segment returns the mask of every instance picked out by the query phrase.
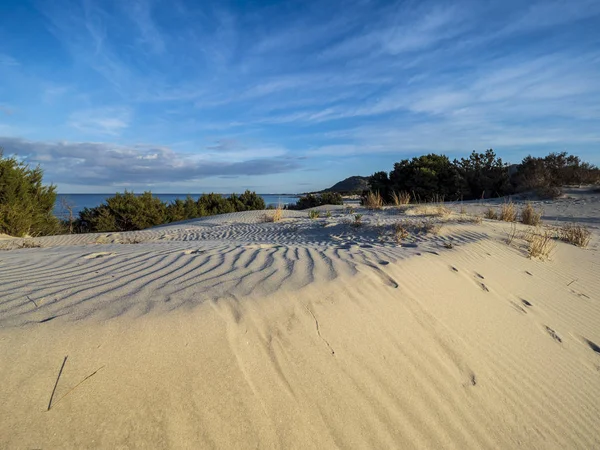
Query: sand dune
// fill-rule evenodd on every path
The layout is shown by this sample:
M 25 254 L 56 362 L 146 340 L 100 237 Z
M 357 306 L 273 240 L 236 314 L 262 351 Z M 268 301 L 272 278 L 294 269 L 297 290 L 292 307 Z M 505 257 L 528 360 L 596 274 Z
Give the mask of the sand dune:
M 305 212 L 286 211 L 282 222 L 264 223 L 262 211 L 231 214 L 130 233 L 49 237 L 35 240 L 41 247 L 0 252 L 0 448 L 596 448 L 600 445 L 600 239 L 596 231 L 587 250 L 560 242 L 550 261 L 528 259 L 522 239 L 506 245 L 509 224 L 493 221 L 471 223 L 458 213 L 445 218 L 440 234 L 416 233 L 396 244 L 390 226 L 399 220 L 440 221 L 395 211 L 363 212 L 362 227 L 352 227 L 353 215 L 332 207 L 332 217 L 310 220 Z M 590 228 L 596 230 L 598 200 L 590 195 L 564 209 L 573 217 L 590 218 Z M 48 412 L 50 396 L 64 357 L 68 356 Z M 482 204 L 466 205 L 475 212 Z

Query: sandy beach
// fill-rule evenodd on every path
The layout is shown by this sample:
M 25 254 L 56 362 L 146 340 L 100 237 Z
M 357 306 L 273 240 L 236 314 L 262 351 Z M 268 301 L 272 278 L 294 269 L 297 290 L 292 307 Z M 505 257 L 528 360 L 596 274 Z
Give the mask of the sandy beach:
M 548 260 L 528 257 L 525 236 L 530 226 L 475 218 L 502 201 L 446 204 L 453 213 L 436 216 L 414 206 L 350 212 L 346 207 L 320 207 L 320 218 L 309 219 L 307 211 L 284 211 L 281 222 L 265 222 L 266 210 L 214 216 L 137 232 L 69 235 L 32 239 L 35 248 L 22 248 L 22 239 L 0 239 L 0 292 L 0 447 L 8 449 L 127 448 L 472 448 L 583 449 L 600 448 L 600 193 L 573 188 L 557 201 L 533 203 L 543 210 L 544 226 L 580 223 L 593 232 L 587 249 L 558 241 Z M 431 224 L 431 231 L 412 231 L 398 243 L 393 233 L 394 223 Z M 518 233 L 509 246 L 506 239 L 515 227 Z

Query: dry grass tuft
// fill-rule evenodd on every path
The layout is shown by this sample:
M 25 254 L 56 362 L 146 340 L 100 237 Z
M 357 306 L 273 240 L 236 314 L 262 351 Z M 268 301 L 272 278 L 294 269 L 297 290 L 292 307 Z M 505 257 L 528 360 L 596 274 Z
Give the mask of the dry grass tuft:
M 411 196 L 409 192 L 402 191 L 398 193 L 396 192 L 392 192 L 392 200 L 395 206 L 397 206 L 406 205 L 410 203 Z
M 549 259 L 550 255 L 556 247 L 555 234 L 549 230 L 546 230 L 542 232 L 532 232 L 526 235 L 525 238 L 528 242 L 528 253 L 531 258 Z
M 499 219 L 503 221 L 510 222 L 515 222 L 517 218 L 517 210 L 515 205 L 511 200 L 510 202 L 506 202 L 502 205 L 500 214 Z
M 376 192 L 368 192 L 363 199 L 363 205 L 368 209 L 372 210 L 377 209 L 381 209 L 383 206 L 383 199 L 377 190 Z
M 528 202 L 521 211 L 521 222 L 527 225 L 538 226 L 542 223 L 541 219 L 542 213 L 543 212 L 535 210 L 530 202 Z
M 559 236 L 561 240 L 582 248 L 587 247 L 590 241 L 591 237 L 591 232 L 586 228 L 582 226 L 574 224 L 567 224 L 559 229 Z
M 265 222 L 278 222 L 282 219 L 283 215 L 283 207 L 280 203 L 272 212 L 265 214 L 264 219 Z
M 408 209 L 406 212 L 407 215 L 432 216 L 449 216 L 453 212 L 442 204 L 424 204 Z
M 320 215 L 320 212 L 317 210 L 310 210 L 308 214 L 310 219 L 313 220 L 318 219 Z
M 491 207 L 490 207 L 486 210 L 485 214 L 485 218 L 493 220 L 498 220 L 498 215 L 495 209 Z

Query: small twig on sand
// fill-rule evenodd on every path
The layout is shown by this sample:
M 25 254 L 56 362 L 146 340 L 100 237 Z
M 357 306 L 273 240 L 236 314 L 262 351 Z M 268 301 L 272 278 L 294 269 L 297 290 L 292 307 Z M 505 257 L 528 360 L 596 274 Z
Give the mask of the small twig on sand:
M 57 377 L 51 396 L 49 402 L 47 411 L 51 410 L 52 402 L 59 380 L 67 360 L 68 356 L 67 354 L 64 359 Z
M 579 280 L 577 279 L 574 280 L 567 284 L 567 286 L 569 286 L 575 282 Z
M 38 307 L 37 303 L 31 298 L 30 297 L 29 295 L 26 295 L 27 299 L 34 304 L 36 308 Z
M 80 382 L 72 388 L 54 403 L 57 404 L 79 386 L 98 372 L 103 368 L 105 367 L 104 365 L 89 375 L 87 376 Z

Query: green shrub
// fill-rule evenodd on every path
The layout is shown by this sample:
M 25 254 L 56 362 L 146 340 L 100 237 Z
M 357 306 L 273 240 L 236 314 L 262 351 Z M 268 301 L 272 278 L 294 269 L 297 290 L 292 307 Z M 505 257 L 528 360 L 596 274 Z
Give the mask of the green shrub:
M 341 194 L 332 192 L 326 192 L 321 194 L 309 194 L 300 197 L 295 205 L 288 205 L 288 209 L 302 210 L 319 206 L 326 205 L 343 205 L 343 199 Z
M 317 210 L 310 210 L 308 216 L 309 214 L 309 218 L 313 220 L 318 219 L 320 215 L 320 212 Z
M 32 169 L 26 164 L 19 161 L 15 158 L 5 158 L 0 148 L 0 233 L 19 237 L 27 235 L 33 236 L 55 234 L 61 231 L 61 227 L 57 218 L 52 213 L 56 198 L 55 185 L 46 186 L 42 184 L 43 172 L 40 166 Z
M 189 194 L 185 200 L 177 199 L 168 205 L 148 192 L 138 196 L 128 191 L 122 194 L 118 193 L 114 196 L 106 199 L 104 203 L 94 208 L 85 208 L 79 214 L 75 229 L 79 232 L 133 231 L 156 226 L 162 224 L 212 215 L 259 209 L 264 209 L 264 200 L 253 192 L 247 191 L 240 196 L 233 194 L 228 197 L 216 193 L 204 194 L 195 201 Z

